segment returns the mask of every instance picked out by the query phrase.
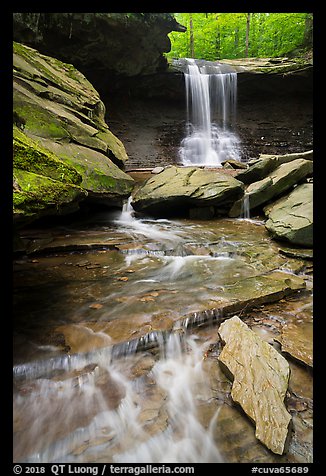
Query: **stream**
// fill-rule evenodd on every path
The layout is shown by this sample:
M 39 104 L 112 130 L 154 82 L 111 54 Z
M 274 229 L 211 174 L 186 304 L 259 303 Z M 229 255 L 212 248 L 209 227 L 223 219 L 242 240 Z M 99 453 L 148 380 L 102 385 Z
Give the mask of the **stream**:
M 291 369 L 287 406 L 293 417 L 294 429 L 288 451 L 282 456 L 275 455 L 255 439 L 254 426 L 230 397 L 231 383 L 223 373 L 218 363 L 221 346 L 218 336 L 218 327 L 230 308 L 243 299 L 243 285 L 250 288 L 253 281 L 254 293 L 262 293 L 259 277 L 278 271 L 305 278 L 306 289 L 279 301 L 255 306 L 239 307 L 238 315 L 259 335 L 280 350 L 277 340 L 284 325 L 292 324 L 298 332 L 297 340 L 312 339 L 312 291 L 311 262 L 305 259 L 293 258 L 279 252 L 282 246 L 272 241 L 259 217 L 205 221 L 184 219 L 170 220 L 135 216 L 129 201 L 120 212 L 102 211 L 68 225 L 23 229 L 22 238 L 28 244 L 29 253 L 14 260 L 14 462 L 98 462 L 135 463 L 312 462 L 312 373 L 310 368 L 287 354 Z

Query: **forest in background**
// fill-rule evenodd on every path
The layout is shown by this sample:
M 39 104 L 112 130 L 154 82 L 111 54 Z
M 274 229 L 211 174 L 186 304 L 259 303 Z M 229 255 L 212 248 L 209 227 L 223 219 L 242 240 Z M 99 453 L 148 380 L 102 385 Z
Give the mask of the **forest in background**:
M 270 57 L 291 56 L 312 48 L 313 40 L 313 13 L 174 13 L 175 18 L 178 22 L 187 27 L 187 31 L 183 33 L 173 32 L 169 34 L 172 46 L 170 52 L 165 56 L 169 58 L 191 57 L 210 60 L 258 57 Z

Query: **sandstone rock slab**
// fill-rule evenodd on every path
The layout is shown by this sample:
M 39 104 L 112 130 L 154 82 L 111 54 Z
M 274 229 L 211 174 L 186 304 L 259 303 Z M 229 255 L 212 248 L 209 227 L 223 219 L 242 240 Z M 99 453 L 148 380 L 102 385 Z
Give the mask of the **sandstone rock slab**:
M 313 368 L 313 325 L 312 320 L 302 319 L 298 317 L 298 321 L 291 321 L 285 324 L 282 328 L 281 335 L 276 339 L 281 343 L 282 351 L 288 353 L 296 359 Z
M 237 179 L 243 181 L 243 183 L 248 184 L 263 179 L 267 175 L 273 171 L 279 166 L 284 163 L 290 162 L 297 159 L 301 159 L 312 160 L 313 156 L 313 150 L 300 153 L 293 153 L 281 155 L 264 154 L 260 154 L 259 158 L 248 162 L 248 167 L 244 170 L 240 171 L 237 176 Z
M 252 331 L 238 317 L 234 316 L 222 323 L 219 329 L 219 334 L 225 345 L 219 357 L 219 361 L 224 369 L 231 374 L 234 379 L 231 394 L 234 401 L 240 404 L 247 415 L 256 423 L 256 437 L 271 450 L 277 454 L 283 454 L 288 437 L 291 418 L 284 404 L 284 400 L 288 386 L 290 372 L 288 363 L 272 346 L 265 342 Z

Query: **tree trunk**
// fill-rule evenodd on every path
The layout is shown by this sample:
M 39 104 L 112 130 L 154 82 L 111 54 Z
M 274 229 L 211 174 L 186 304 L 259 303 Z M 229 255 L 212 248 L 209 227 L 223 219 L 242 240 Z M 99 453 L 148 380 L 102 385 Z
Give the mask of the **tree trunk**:
M 221 59 L 221 51 L 220 53 L 221 45 L 221 39 L 220 30 L 218 26 L 217 30 L 216 39 L 216 60 Z
M 246 42 L 245 57 L 248 58 L 249 54 L 249 42 L 250 24 L 250 13 L 247 13 L 246 33 Z
M 239 29 L 240 28 L 236 27 L 234 33 L 234 47 L 236 51 L 236 53 L 239 45 Z
M 310 48 L 314 47 L 313 46 L 313 14 L 311 13 L 307 13 L 305 19 L 305 26 L 303 43 L 303 47 Z
M 191 58 L 195 58 L 194 49 L 194 38 L 193 21 L 192 15 L 190 12 L 189 16 L 189 20 L 190 38 L 190 56 Z

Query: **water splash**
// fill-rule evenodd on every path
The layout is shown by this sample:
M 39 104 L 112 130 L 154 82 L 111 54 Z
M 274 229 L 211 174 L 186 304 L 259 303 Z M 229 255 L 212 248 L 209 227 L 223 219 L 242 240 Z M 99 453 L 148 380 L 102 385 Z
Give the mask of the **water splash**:
M 235 121 L 236 111 L 237 83 L 237 72 L 230 72 L 229 68 L 225 71 L 224 65 L 215 63 L 185 58 L 187 67 L 184 72 L 186 88 L 187 116 L 187 136 L 181 141 L 180 156 L 183 165 L 190 165 L 221 166 L 222 162 L 228 159 L 241 160 L 240 149 L 240 141 L 236 134 L 230 130 Z
M 182 236 L 178 233 L 174 233 L 170 228 L 171 221 L 167 220 L 158 220 L 138 218 L 135 217 L 135 211 L 132 206 L 132 197 L 131 195 L 123 206 L 120 216 L 114 220 L 115 224 L 119 225 L 119 231 L 125 231 L 132 235 L 137 240 L 139 236 L 151 239 L 152 241 L 176 243 L 182 240 Z

